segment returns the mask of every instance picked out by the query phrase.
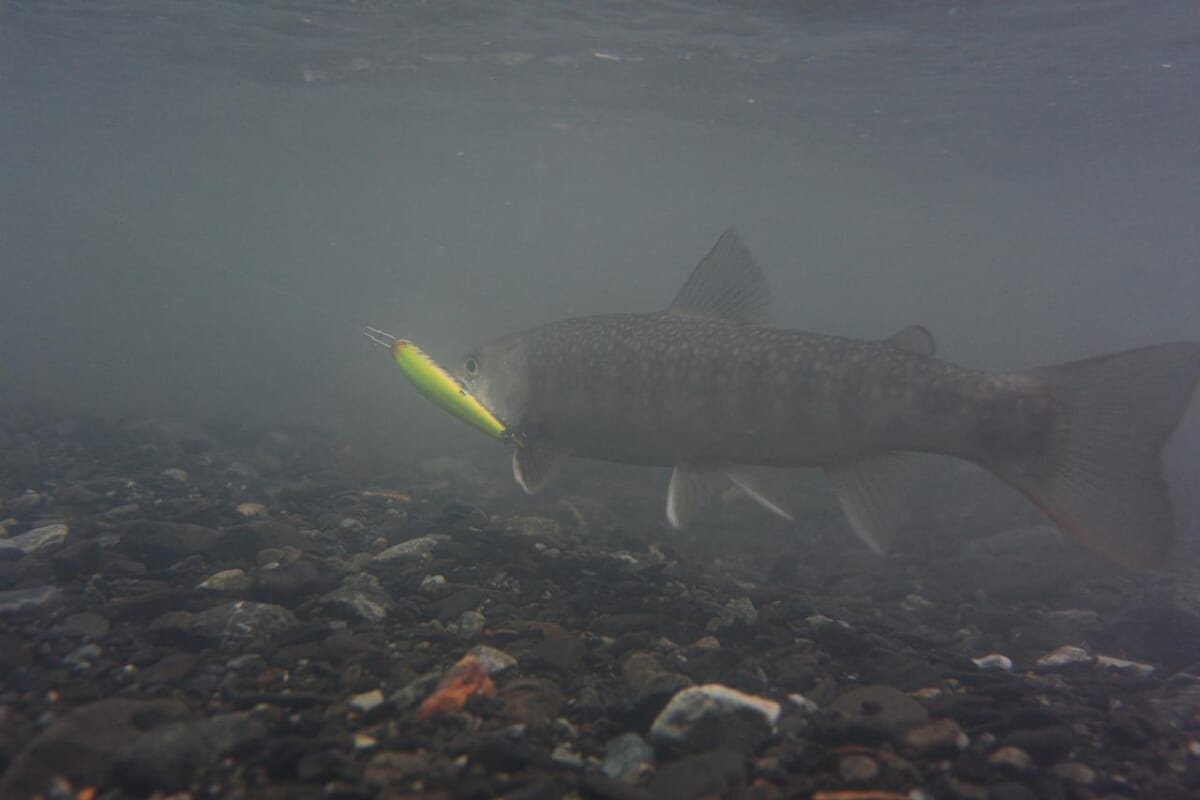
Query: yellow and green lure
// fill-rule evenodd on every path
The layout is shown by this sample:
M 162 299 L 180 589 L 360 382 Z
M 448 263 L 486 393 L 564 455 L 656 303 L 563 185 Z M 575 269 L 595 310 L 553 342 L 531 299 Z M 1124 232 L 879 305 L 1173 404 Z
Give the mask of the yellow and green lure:
M 472 426 L 497 439 L 504 441 L 512 438 L 505 425 L 501 422 L 455 379 L 452 375 L 412 342 L 397 338 L 374 328 L 367 328 L 363 332 L 376 343 L 389 348 L 395 361 L 402 371 L 422 394 L 438 406 Z

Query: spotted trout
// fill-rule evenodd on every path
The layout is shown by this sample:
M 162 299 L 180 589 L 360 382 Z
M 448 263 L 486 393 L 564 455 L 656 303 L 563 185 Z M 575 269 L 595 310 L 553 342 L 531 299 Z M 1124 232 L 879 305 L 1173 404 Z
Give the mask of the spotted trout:
M 460 374 L 465 388 L 514 434 L 514 478 L 529 493 L 543 488 L 565 456 L 672 467 L 665 514 L 677 528 L 732 484 L 774 513 L 792 518 L 778 472 L 804 466 L 824 469 L 853 530 L 877 551 L 889 548 L 903 510 L 913 452 L 934 453 L 972 461 L 1021 491 L 1060 528 L 1118 563 L 1147 566 L 1164 560 L 1174 537 L 1174 520 L 1162 464 L 1162 450 L 1186 410 L 1200 372 L 1200 342 L 1175 342 L 1016 372 L 983 372 L 936 359 L 933 337 L 920 325 L 906 328 L 889 339 L 869 342 L 768 326 L 770 299 L 762 271 L 737 233 L 729 229 L 699 264 L 669 307 L 657 313 L 597 315 L 555 322 L 481 345 L 464 359 Z

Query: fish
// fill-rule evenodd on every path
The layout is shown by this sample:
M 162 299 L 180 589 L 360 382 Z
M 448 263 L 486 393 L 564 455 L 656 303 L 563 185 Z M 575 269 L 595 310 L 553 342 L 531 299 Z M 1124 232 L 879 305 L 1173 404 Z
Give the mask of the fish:
M 973 462 L 1020 491 L 1058 527 L 1117 564 L 1148 567 L 1164 561 L 1175 537 L 1175 522 L 1161 452 L 1187 410 L 1200 374 L 1200 342 L 1177 341 L 1021 371 L 985 372 L 938 359 L 933 335 L 921 325 L 911 325 L 888 339 L 866 341 L 770 326 L 771 297 L 763 271 L 735 228 L 724 232 L 664 311 L 605 314 L 556 321 L 482 344 L 465 356 L 458 373 L 465 388 L 512 433 L 514 479 L 528 493 L 545 488 L 567 457 L 671 468 L 666 505 L 667 522 L 679 529 L 733 485 L 779 517 L 794 518 L 784 486 L 791 470 L 815 467 L 825 471 L 852 530 L 871 548 L 882 553 L 893 547 L 919 454 L 936 454 Z

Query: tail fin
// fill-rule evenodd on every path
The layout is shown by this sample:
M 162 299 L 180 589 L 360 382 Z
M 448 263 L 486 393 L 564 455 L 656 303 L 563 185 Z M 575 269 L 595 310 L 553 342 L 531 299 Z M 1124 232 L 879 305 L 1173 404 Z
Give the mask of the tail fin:
M 1032 463 L 999 467 L 996 471 L 1020 489 L 1064 530 L 1117 562 L 1132 566 L 1150 566 L 1165 559 L 1174 538 L 1173 512 L 1163 472 L 1162 450 L 1186 411 L 1200 372 L 1200 343 L 1169 343 L 1038 369 L 1030 373 L 1051 386 L 1058 406 L 1054 430 L 1044 452 Z

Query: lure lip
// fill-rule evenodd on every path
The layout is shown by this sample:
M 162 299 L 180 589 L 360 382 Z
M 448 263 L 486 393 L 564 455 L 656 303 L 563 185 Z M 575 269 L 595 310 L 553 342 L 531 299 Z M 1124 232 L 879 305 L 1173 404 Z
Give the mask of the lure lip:
M 364 335 L 377 344 L 388 348 L 400 369 L 420 393 L 447 412 L 492 437 L 505 442 L 520 442 L 519 437 L 513 432 L 489 409 L 465 387 L 459 379 L 439 364 L 412 341 L 394 336 L 378 329 L 368 327 L 363 330 Z

